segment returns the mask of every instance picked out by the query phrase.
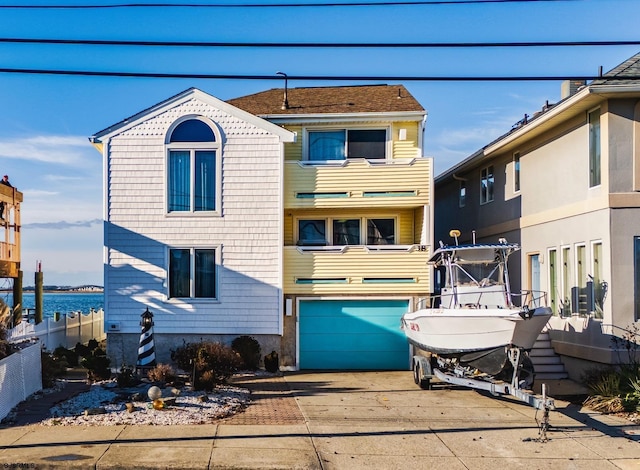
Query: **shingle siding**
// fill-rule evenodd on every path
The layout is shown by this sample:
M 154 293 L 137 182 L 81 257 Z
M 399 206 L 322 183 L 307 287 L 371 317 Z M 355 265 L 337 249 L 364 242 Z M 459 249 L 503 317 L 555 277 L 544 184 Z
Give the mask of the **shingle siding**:
M 120 332 L 138 332 L 141 312 L 148 306 L 154 313 L 155 331 L 159 333 L 236 334 L 278 334 L 280 329 L 281 276 L 280 272 L 281 230 L 281 144 L 278 136 L 200 101 L 194 99 L 173 107 L 111 137 L 108 144 L 108 222 L 105 234 L 108 248 L 106 292 L 107 322 L 120 322 Z M 165 213 L 165 136 L 173 123 L 184 115 L 203 115 L 215 122 L 222 137 L 221 167 L 222 201 L 217 201 L 222 216 L 183 216 Z M 218 301 L 166 302 L 167 249 L 172 246 L 211 246 L 219 249 L 218 284 Z

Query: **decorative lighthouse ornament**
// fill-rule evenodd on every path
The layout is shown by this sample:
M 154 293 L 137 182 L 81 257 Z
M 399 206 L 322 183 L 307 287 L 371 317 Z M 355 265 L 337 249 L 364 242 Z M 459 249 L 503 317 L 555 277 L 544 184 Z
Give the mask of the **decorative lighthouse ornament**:
M 141 333 L 138 350 L 137 369 L 140 371 L 149 369 L 156 365 L 154 342 L 153 335 L 153 315 L 147 307 L 146 311 L 142 315 L 140 324 L 142 328 Z

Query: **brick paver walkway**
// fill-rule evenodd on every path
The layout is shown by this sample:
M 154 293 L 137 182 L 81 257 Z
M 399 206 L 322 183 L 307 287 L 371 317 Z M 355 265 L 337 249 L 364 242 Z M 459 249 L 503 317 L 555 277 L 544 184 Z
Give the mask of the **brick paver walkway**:
M 302 424 L 306 421 L 288 385 L 282 376 L 248 376 L 246 377 L 234 377 L 230 382 L 234 385 L 245 388 L 251 391 L 251 403 L 244 411 L 226 419 L 225 424 L 245 425 L 250 424 L 284 425 L 291 424 Z

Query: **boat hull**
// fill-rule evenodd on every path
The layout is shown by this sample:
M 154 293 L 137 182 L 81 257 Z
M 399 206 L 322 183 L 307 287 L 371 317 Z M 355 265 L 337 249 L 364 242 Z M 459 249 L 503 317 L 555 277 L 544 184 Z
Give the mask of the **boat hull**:
M 528 311 L 520 309 L 424 309 L 406 313 L 402 318 L 402 326 L 409 342 L 420 349 L 445 357 L 460 357 L 467 354 L 484 351 L 490 351 L 508 346 L 517 347 L 526 350 L 530 350 L 553 312 L 548 307 L 539 307 Z

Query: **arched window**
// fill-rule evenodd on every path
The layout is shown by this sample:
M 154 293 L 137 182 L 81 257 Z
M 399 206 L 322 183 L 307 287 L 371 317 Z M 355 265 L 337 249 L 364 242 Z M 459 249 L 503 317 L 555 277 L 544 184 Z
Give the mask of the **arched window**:
M 176 125 L 170 132 L 168 140 L 167 185 L 167 207 L 169 213 L 179 213 L 214 212 L 218 210 L 219 168 L 219 143 L 214 128 L 202 119 L 194 117 L 183 121 Z
M 215 135 L 209 125 L 202 121 L 197 119 L 190 119 L 181 123 L 171 132 L 170 143 L 179 142 L 215 142 Z

